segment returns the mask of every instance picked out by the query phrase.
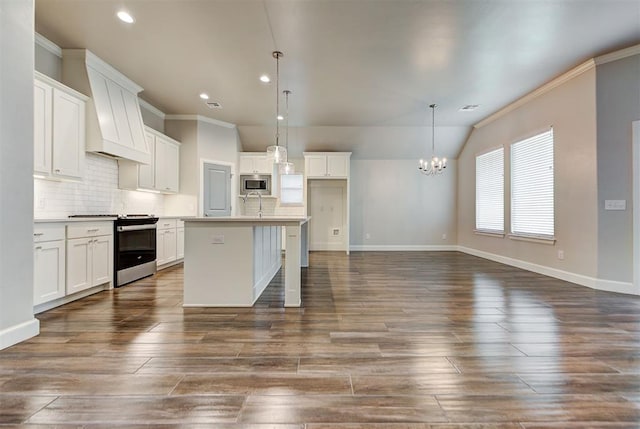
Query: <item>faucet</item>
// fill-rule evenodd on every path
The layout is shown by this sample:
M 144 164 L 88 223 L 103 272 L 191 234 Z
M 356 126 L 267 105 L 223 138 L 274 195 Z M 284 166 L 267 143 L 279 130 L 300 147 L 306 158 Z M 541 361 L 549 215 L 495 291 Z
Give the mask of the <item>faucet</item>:
M 247 199 L 249 196 L 254 194 L 258 196 L 259 202 L 258 218 L 262 218 L 263 213 L 262 206 L 262 198 L 261 193 L 260 193 L 256 191 L 251 191 L 242 197 L 243 201 L 243 204 L 247 205 L 246 204 Z

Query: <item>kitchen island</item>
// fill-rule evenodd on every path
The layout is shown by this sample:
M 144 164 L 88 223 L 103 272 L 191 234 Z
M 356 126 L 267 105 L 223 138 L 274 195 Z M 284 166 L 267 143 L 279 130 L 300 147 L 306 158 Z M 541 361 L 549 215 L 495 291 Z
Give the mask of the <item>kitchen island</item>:
M 281 228 L 285 228 L 286 243 L 285 272 L 285 307 L 299 307 L 301 303 L 301 267 L 308 267 L 308 227 L 309 217 L 294 217 L 272 216 L 263 217 L 233 216 L 231 217 L 205 217 L 183 218 L 185 227 L 184 282 L 184 307 L 249 307 L 253 305 L 282 266 L 281 249 L 282 249 Z

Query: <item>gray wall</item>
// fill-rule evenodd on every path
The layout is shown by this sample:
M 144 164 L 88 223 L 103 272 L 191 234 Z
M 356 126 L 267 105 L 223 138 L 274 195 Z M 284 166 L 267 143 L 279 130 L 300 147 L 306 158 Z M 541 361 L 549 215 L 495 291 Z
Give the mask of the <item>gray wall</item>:
M 603 279 L 627 282 L 631 282 L 633 277 L 632 168 L 632 121 L 640 119 L 640 54 L 631 57 L 597 66 L 597 141 L 598 201 L 598 276 Z M 627 211 L 604 211 L 604 202 L 608 199 L 627 200 Z
M 418 173 L 417 160 L 351 160 L 350 229 L 350 245 L 355 246 L 412 246 L 435 245 L 456 245 L 456 161 L 451 161 L 443 174 L 435 177 L 427 177 Z M 366 238 L 366 233 L 370 233 L 370 239 Z M 442 239 L 442 234 L 446 234 L 446 240 Z
M 148 110 L 143 104 L 140 105 L 142 118 L 145 125 L 150 127 L 159 132 L 164 133 L 164 117 L 158 116 L 154 111 Z
M 0 63 L 0 349 L 38 333 L 38 323 L 33 314 L 33 117 L 34 19 L 33 1 L 2 1 L 0 9 L 0 50 L 2 57 Z
M 595 68 L 583 73 L 497 119 L 473 131 L 458 159 L 458 244 L 467 248 L 592 278 L 597 276 L 597 190 L 596 143 L 596 73 Z M 475 155 L 503 144 L 505 151 L 505 232 L 510 232 L 510 144 L 521 139 L 545 130 L 550 126 L 554 127 L 555 219 L 556 245 L 541 244 L 475 234 Z M 559 260 L 557 250 L 564 250 L 565 260 Z
M 61 57 L 58 56 L 36 43 L 35 46 L 35 53 L 34 57 L 35 63 L 35 70 L 36 70 L 48 76 L 57 81 L 61 81 L 62 71 L 62 62 Z

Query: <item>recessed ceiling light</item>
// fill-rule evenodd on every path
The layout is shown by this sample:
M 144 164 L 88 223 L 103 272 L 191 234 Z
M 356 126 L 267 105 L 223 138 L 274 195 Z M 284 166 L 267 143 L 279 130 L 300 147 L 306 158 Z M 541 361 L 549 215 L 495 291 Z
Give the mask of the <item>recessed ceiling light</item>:
M 285 118 L 281 115 L 278 115 L 277 118 L 277 120 L 281 121 Z
M 128 12 L 124 11 L 120 11 L 117 13 L 117 17 L 122 21 L 129 24 L 134 23 L 134 19 Z
M 466 105 L 460 108 L 459 111 L 462 112 L 467 112 L 472 111 L 478 108 L 480 106 L 476 104 L 469 104 L 471 105 Z
M 208 94 L 204 93 L 201 93 L 199 96 L 200 98 L 204 100 L 208 100 L 209 98 Z
M 264 74 L 259 77 L 260 81 L 264 83 L 269 83 L 270 81 L 270 77 L 268 75 Z

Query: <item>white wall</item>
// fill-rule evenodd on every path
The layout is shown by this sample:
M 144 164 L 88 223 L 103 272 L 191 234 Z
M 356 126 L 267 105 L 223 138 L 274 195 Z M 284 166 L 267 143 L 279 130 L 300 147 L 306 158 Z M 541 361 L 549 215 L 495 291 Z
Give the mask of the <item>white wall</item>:
M 410 248 L 456 245 L 456 162 L 452 159 L 442 175 L 428 177 L 419 173 L 416 159 L 411 160 L 351 160 L 351 171 L 350 244 L 353 249 L 357 249 L 361 246 L 396 246 Z M 442 234 L 446 234 L 446 239 L 442 239 Z M 367 232 L 371 238 L 366 238 Z
M 633 248 L 632 199 L 632 121 L 640 119 L 640 54 L 597 66 L 597 141 L 598 177 L 598 276 L 603 279 L 630 283 L 633 279 Z M 604 202 L 611 199 L 627 201 L 627 211 L 604 211 Z
M 586 276 L 590 282 L 597 276 L 597 211 L 596 118 L 595 67 L 575 77 L 489 123 L 473 131 L 458 159 L 458 244 L 466 248 L 551 269 L 556 274 L 568 273 L 574 276 Z M 510 144 L 521 139 L 545 130 L 552 125 L 554 130 L 555 174 L 555 233 L 557 240 L 555 245 L 550 245 L 484 236 L 475 234 L 475 155 L 502 144 L 505 149 L 505 231 L 510 232 L 510 185 L 509 162 Z M 557 250 L 564 250 L 565 260 L 560 260 L 557 256 Z
M 0 10 L 0 52 L 2 56 L 0 63 L 0 350 L 38 334 L 40 325 L 33 315 L 33 158 L 33 120 L 34 10 L 33 1 L 3 1 Z

